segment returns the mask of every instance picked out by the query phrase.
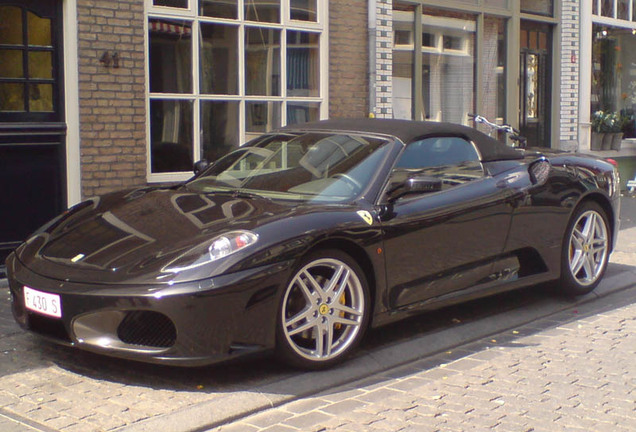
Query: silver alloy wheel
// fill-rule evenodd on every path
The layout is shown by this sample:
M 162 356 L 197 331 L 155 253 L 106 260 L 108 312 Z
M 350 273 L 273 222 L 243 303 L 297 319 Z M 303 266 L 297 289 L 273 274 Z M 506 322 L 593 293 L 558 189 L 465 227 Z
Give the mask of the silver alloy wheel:
M 606 262 L 609 246 L 608 231 L 604 218 L 597 211 L 589 210 L 580 215 L 573 227 L 569 242 L 569 268 L 572 275 L 577 282 L 583 286 L 588 286 L 594 284 L 603 272 Z
M 321 258 L 310 262 L 298 271 L 287 288 L 282 305 L 282 329 L 290 348 L 297 354 L 305 359 L 319 362 L 331 360 L 341 355 L 350 348 L 361 331 L 366 306 L 363 286 L 356 272 L 344 262 L 333 258 Z

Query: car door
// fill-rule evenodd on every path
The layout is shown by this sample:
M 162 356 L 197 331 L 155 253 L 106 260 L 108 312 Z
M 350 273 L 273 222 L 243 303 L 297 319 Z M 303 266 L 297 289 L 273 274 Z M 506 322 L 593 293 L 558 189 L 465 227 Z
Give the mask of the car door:
M 442 180 L 442 188 L 438 191 L 403 196 L 391 203 L 387 201 L 382 221 L 385 239 L 385 252 L 388 296 L 384 300 L 388 308 L 415 308 L 445 296 L 459 294 L 462 290 L 476 286 L 492 277 L 494 260 L 503 252 L 511 219 L 510 193 L 505 185 L 488 175 L 480 162 L 480 156 L 473 143 L 461 137 L 432 137 L 411 143 L 404 150 L 393 169 L 387 190 L 410 176 L 424 176 Z

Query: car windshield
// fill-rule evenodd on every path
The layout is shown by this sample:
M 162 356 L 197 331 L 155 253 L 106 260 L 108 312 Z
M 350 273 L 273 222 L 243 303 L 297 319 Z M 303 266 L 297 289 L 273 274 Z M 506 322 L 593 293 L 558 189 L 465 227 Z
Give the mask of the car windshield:
M 265 135 L 226 155 L 215 162 L 203 173 L 186 184 L 189 190 L 202 193 L 227 192 L 255 194 L 269 198 L 309 201 L 343 202 L 352 200 L 364 191 L 386 155 L 390 143 L 387 139 L 353 134 L 331 133 L 293 133 L 287 134 Z

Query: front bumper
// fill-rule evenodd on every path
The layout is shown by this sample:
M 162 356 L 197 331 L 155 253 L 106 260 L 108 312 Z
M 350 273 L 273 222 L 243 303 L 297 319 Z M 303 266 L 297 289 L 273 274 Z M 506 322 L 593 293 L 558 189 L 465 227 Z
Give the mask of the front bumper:
M 270 265 L 199 281 L 169 285 L 161 284 L 150 286 L 128 285 L 99 285 L 60 281 L 41 276 L 28 269 L 12 253 L 7 260 L 7 273 L 12 300 L 12 308 L 15 319 L 23 327 L 57 343 L 111 356 L 148 362 L 189 366 L 211 364 L 249 353 L 274 348 L 276 317 L 280 296 L 289 277 L 291 262 Z M 61 296 L 62 318 L 49 317 L 25 308 L 24 286 L 40 291 Z

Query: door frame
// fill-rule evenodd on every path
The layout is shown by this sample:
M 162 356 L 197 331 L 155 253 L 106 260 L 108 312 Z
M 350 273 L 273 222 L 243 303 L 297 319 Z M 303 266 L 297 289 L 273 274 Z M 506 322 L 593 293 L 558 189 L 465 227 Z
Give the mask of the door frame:
M 80 145 L 79 84 L 79 72 L 77 6 L 77 0 L 62 0 L 63 45 L 64 95 L 64 112 L 67 129 L 66 146 L 66 186 L 67 208 L 81 201 L 82 197 L 81 188 Z

